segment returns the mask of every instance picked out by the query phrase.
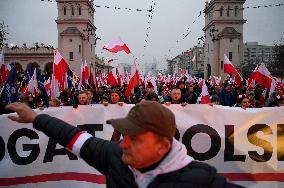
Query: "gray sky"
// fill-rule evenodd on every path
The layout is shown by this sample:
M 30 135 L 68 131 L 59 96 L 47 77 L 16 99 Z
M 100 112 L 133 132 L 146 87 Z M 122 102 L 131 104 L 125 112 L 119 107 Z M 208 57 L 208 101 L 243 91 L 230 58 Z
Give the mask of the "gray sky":
M 204 15 L 198 18 L 199 11 L 203 11 L 205 4 L 205 0 L 153 0 L 156 4 L 151 25 L 146 22 L 150 21 L 147 10 L 149 10 L 152 4 L 152 0 L 95 0 L 94 5 L 109 6 L 112 8 L 96 8 L 95 17 L 95 25 L 97 28 L 97 35 L 103 39 L 97 42 L 96 53 L 101 57 L 119 59 L 114 63 L 133 63 L 133 57 L 137 57 L 140 64 L 152 62 L 155 57 L 160 64 L 165 64 L 165 58 L 172 58 L 180 53 L 189 49 L 198 43 L 197 38 L 203 36 L 204 19 Z M 9 27 L 8 43 L 20 45 L 25 42 L 30 46 L 35 42 L 50 44 L 57 47 L 57 30 L 55 20 L 57 17 L 57 8 L 55 0 L 52 2 L 37 0 L 0 0 L 0 21 L 4 21 Z M 272 45 L 274 41 L 280 40 L 283 36 L 284 28 L 284 6 L 278 7 L 274 7 L 254 9 L 250 8 L 244 10 L 244 17 L 247 21 L 244 27 L 244 42 L 258 42 L 262 44 Z M 132 52 L 131 56 L 124 53 L 113 54 L 100 49 L 109 41 L 119 36 L 128 45 Z M 264 5 L 284 3 L 284 0 L 247 0 L 244 7 L 251 6 Z M 114 10 L 115 6 L 122 8 L 142 9 L 142 12 L 123 10 Z M 183 40 L 182 34 L 186 34 L 189 26 L 191 33 Z M 151 26 L 149 37 L 146 38 L 146 27 Z M 145 43 L 144 39 L 148 39 L 148 43 Z M 142 47 L 147 44 L 146 48 Z M 197 20 L 194 24 L 193 20 Z

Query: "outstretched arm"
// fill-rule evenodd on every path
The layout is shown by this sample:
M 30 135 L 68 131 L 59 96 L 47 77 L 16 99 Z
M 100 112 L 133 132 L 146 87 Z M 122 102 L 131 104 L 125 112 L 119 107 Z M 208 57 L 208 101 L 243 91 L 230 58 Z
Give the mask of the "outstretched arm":
M 33 123 L 33 122 L 37 115 L 29 106 L 23 103 L 17 102 L 13 103 L 12 103 L 6 106 L 5 108 L 16 112 L 19 115 L 17 116 L 13 115 L 9 115 L 8 118 L 14 121 L 21 123 Z
M 15 111 L 19 116 L 9 115 L 8 118 L 14 121 L 21 123 L 33 123 L 33 127 L 38 130 L 46 134 L 47 136 L 52 138 L 61 145 L 68 149 L 73 153 L 78 156 L 82 158 L 90 165 L 94 167 L 102 173 L 106 175 L 112 156 L 114 152 L 116 155 L 121 153 L 117 143 L 113 143 L 99 138 L 92 137 L 92 135 L 82 131 L 82 130 L 54 117 L 52 117 L 46 114 L 37 114 L 28 106 L 26 104 L 17 102 L 7 105 L 6 108 Z

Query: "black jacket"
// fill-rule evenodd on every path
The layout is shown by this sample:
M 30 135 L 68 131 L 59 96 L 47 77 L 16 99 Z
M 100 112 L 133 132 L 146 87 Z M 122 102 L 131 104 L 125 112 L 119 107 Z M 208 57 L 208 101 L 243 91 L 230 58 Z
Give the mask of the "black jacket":
M 122 151 L 117 142 L 113 142 L 94 137 L 87 140 L 83 145 L 80 151 L 80 157 L 103 174 L 106 178 L 106 183 L 107 187 L 116 188 L 116 187 L 125 188 L 133 188 L 137 187 L 134 176 L 132 172 L 127 165 L 123 164 L 122 159 L 121 161 Z M 209 187 L 216 188 L 233 188 L 242 187 L 227 182 L 225 178 L 217 174 L 215 168 L 204 163 L 193 161 L 190 164 L 183 168 L 173 172 L 158 175 L 147 187 L 152 188 L 156 187 L 163 188 L 205 188 Z M 60 144 L 66 147 L 67 145 L 77 133 L 81 130 L 63 121 L 45 114 L 41 114 L 36 117 L 33 123 L 35 129 L 42 131 L 48 136 L 56 140 Z

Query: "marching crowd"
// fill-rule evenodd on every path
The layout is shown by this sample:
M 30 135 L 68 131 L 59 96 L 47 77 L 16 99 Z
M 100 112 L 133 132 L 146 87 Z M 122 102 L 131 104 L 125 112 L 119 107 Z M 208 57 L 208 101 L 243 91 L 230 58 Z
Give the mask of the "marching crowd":
M 125 90 L 127 85 L 125 84 L 120 87 L 101 86 L 97 88 L 94 84 L 90 85 L 87 85 L 85 89 L 80 91 L 76 89 L 64 89 L 57 98 L 51 98 L 38 89 L 33 95 L 32 93 L 23 91 L 23 89 L 19 89 L 19 97 L 18 101 L 26 103 L 32 108 L 40 108 L 66 106 L 72 106 L 76 108 L 78 105 L 101 104 L 106 106 L 109 104 L 115 104 L 124 105 L 122 103 L 135 104 L 143 100 L 148 100 L 157 101 L 165 105 L 178 104 L 185 106 L 189 104 L 197 104 L 201 103 L 201 98 L 202 82 L 194 81 L 187 82 L 182 80 L 175 83 L 171 82 L 169 83 L 157 82 L 157 92 L 153 89 L 153 85 L 149 82 L 147 84 L 141 83 L 136 87 L 134 88 L 133 95 L 129 98 L 124 97 Z M 213 83 L 208 80 L 205 83 L 207 87 L 211 102 L 208 104 L 213 105 L 218 105 L 247 108 L 255 108 L 281 106 L 284 106 L 284 84 L 277 84 L 274 91 L 269 96 L 269 91 L 268 91 L 258 84 L 256 84 L 254 88 L 250 87 L 248 89 L 246 82 L 244 81 L 238 86 L 231 80 L 227 79 L 222 85 Z M 1 114 L 6 113 L 4 108 L 1 108 L 2 110 Z

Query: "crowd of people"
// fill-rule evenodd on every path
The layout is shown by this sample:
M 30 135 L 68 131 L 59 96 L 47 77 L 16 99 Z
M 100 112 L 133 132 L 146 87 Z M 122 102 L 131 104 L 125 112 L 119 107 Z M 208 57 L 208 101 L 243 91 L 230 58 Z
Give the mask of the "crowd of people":
M 125 98 L 124 95 L 127 85 L 125 84 L 119 87 L 101 86 L 96 88 L 95 84 L 90 85 L 86 84 L 83 90 L 65 88 L 57 98 L 51 98 L 39 89 L 33 94 L 20 88 L 19 91 L 19 102 L 23 102 L 27 104 L 33 109 L 38 108 L 65 106 L 70 106 L 77 107 L 78 105 L 101 104 L 105 106 L 109 104 L 115 104 L 124 105 L 122 103 L 135 104 L 143 100 L 150 100 L 159 102 L 166 105 L 177 104 L 184 106 L 191 104 L 197 104 L 201 103 L 202 82 L 194 81 L 189 82 L 181 80 L 175 83 L 171 82 L 169 83 L 157 82 L 157 88 L 156 93 L 151 83 L 141 83 L 133 89 L 133 94 L 130 98 Z M 218 105 L 247 108 L 255 108 L 281 106 L 284 106 L 284 84 L 276 84 L 275 91 L 269 94 L 269 91 L 258 84 L 253 87 L 248 88 L 246 82 L 244 81 L 238 86 L 233 82 L 228 79 L 222 85 L 213 83 L 208 80 L 205 82 L 211 99 L 211 105 Z M 6 111 L 3 107 L 1 114 L 6 113 Z

